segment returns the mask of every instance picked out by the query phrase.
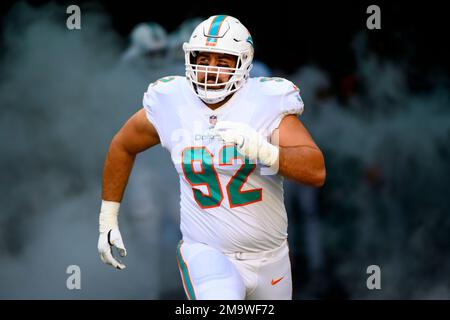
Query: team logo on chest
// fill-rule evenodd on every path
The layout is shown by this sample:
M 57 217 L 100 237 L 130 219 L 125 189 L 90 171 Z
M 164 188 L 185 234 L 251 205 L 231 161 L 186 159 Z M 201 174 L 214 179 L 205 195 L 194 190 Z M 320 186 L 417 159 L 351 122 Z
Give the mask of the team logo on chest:
M 209 122 L 212 127 L 216 125 L 217 121 L 217 116 L 215 115 L 211 115 L 209 118 Z
M 195 139 L 196 141 L 201 140 L 212 140 L 216 137 L 215 136 L 211 134 L 209 130 L 213 129 L 217 122 L 217 115 L 210 115 L 209 118 L 209 127 L 207 131 L 205 133 L 201 134 L 195 134 Z

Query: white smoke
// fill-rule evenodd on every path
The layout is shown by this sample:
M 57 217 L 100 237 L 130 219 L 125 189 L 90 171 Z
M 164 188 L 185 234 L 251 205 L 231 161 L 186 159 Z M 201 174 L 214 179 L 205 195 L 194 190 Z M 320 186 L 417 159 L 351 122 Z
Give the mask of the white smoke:
M 120 272 L 104 265 L 97 255 L 97 231 L 103 161 L 111 138 L 127 118 L 141 107 L 143 94 L 149 83 L 163 75 L 170 75 L 171 65 L 151 71 L 138 70 L 117 63 L 125 47 L 124 41 L 113 31 L 109 19 L 96 7 L 82 7 L 82 30 L 67 30 L 65 7 L 51 4 L 35 8 L 19 2 L 3 20 L 4 49 L 0 62 L 0 165 L 1 171 L 0 198 L 2 205 L 0 216 L 0 298 L 179 298 L 183 297 L 174 251 L 179 234 L 178 228 L 179 194 L 177 177 L 167 153 L 158 147 L 139 155 L 126 192 L 120 218 L 120 226 L 129 255 L 124 259 L 127 269 Z M 369 299 L 394 298 L 450 298 L 447 272 L 450 268 L 448 238 L 450 233 L 449 202 L 446 179 L 450 176 L 450 98 L 448 87 L 436 80 L 434 91 L 423 93 L 410 92 L 406 82 L 405 65 L 396 65 L 367 52 L 366 40 L 362 34 L 355 42 L 358 76 L 364 86 L 354 105 L 341 105 L 334 99 L 313 102 L 317 110 L 308 109 L 312 88 L 301 82 L 306 73 L 299 73 L 296 82 L 304 93 L 306 109 L 302 119 L 324 153 L 327 166 L 327 181 L 321 195 L 323 211 L 320 217 L 320 241 L 310 240 L 314 247 L 311 251 L 325 267 L 331 261 L 335 276 L 350 298 Z M 382 272 L 382 291 L 369 291 L 365 286 L 367 265 L 379 264 Z M 80 265 L 82 274 L 81 291 L 66 289 L 66 267 L 73 264 Z M 293 288 L 301 293 L 306 288 Z
M 168 231 L 174 233 L 173 237 L 161 239 L 162 225 L 176 226 L 178 196 L 176 176 L 169 162 L 170 157 L 158 147 L 137 157 L 136 166 L 165 177 L 166 183 L 151 183 L 139 192 L 157 197 L 164 193 L 166 201 L 155 201 L 147 216 L 136 219 L 135 209 L 125 196 L 120 222 L 123 235 L 129 254 L 124 260 L 129 268 L 121 273 L 100 262 L 97 251 L 98 217 L 103 162 L 111 138 L 129 116 L 142 107 L 142 97 L 149 83 L 155 80 L 160 74 L 141 73 L 118 62 L 124 48 L 123 40 L 114 32 L 108 18 L 95 6 L 82 7 L 82 30 L 70 30 L 66 28 L 66 8 L 52 3 L 35 9 L 24 3 L 19 3 L 5 16 L 3 37 L 6 49 L 1 59 L 0 105 L 1 147 L 0 164 L 2 168 L 0 230 L 0 298 L 157 298 L 164 294 L 163 289 L 183 293 L 178 277 L 173 277 L 162 287 L 160 276 L 161 272 L 177 273 L 175 255 L 176 241 L 179 236 L 176 228 L 170 227 Z M 82 274 L 82 290 L 69 291 L 66 287 L 66 267 L 73 264 L 80 265 Z M 148 235 L 135 228 L 143 219 L 146 223 Z M 167 257 L 169 267 L 161 271 L 162 257 Z M 129 185 L 135 184 L 137 173 L 133 172 Z M 161 251 L 170 247 L 170 255 Z
M 366 44 L 359 35 L 360 43 L 356 47 L 358 77 L 363 89 L 357 106 L 341 104 L 333 109 L 325 107 L 305 115 L 305 122 L 324 153 L 327 166 L 327 181 L 322 191 L 323 195 L 322 241 L 329 260 L 334 262 L 335 279 L 345 288 L 349 298 L 362 299 L 448 299 L 450 290 L 447 271 L 450 266 L 448 251 L 448 236 L 450 229 L 449 204 L 447 178 L 450 173 L 450 93 L 444 82 L 436 85 L 431 91 L 416 93 L 409 90 L 401 67 L 366 52 Z M 382 272 L 382 290 L 369 291 L 366 286 L 366 268 L 373 264 L 379 265 Z

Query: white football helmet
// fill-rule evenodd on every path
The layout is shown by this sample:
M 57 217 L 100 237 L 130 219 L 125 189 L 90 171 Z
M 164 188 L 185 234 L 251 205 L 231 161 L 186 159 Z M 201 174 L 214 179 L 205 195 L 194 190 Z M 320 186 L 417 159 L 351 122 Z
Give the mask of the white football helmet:
M 144 23 L 140 23 L 134 27 L 130 35 L 130 44 L 127 50 L 124 54 L 124 60 L 130 60 L 147 55 L 156 55 L 162 53 L 167 50 L 168 42 L 168 36 L 166 30 L 162 26 L 157 23 L 153 22 L 146 22 Z
M 149 22 L 147 23 L 141 23 L 134 27 L 131 34 L 131 41 L 132 45 L 137 47 L 144 51 L 157 51 L 166 48 L 168 39 L 167 32 L 162 26 L 157 23 L 153 22 Z
M 241 88 L 249 77 L 249 73 L 252 67 L 252 63 L 254 54 L 253 41 L 251 36 L 246 27 L 237 19 L 233 17 L 224 15 L 211 16 L 211 17 L 199 24 L 192 34 L 189 41 L 184 43 L 183 47 L 185 54 L 186 76 L 192 88 L 197 96 L 207 103 L 217 103 L 223 100 L 230 94 Z M 237 57 L 236 68 L 212 67 L 195 64 L 195 58 L 199 52 L 213 52 L 234 55 Z M 228 81 L 224 83 L 219 83 L 225 87 L 217 90 L 219 74 L 230 74 L 231 76 Z M 197 78 L 197 71 L 200 66 L 202 72 L 206 72 L 205 81 L 200 83 Z M 207 84 L 208 74 L 214 74 L 216 78 L 215 83 Z

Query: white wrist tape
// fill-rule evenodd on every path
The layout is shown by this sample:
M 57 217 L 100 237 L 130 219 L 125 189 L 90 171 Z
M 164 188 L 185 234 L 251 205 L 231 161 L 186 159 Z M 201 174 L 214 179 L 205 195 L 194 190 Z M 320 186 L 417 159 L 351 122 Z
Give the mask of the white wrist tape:
M 262 163 L 270 167 L 271 166 L 275 164 L 278 160 L 279 156 L 279 148 L 276 146 L 264 140 L 263 144 L 262 142 L 258 151 L 258 157 Z
M 120 204 L 119 202 L 109 201 L 102 200 L 101 208 L 99 218 L 99 229 L 100 233 L 109 231 L 110 230 L 114 228 L 118 228 L 118 216 L 119 212 Z

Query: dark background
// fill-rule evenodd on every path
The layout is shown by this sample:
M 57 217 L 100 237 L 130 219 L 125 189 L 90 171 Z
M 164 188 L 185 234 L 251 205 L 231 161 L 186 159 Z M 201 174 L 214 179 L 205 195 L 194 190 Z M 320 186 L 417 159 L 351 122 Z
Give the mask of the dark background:
M 382 13 L 382 29 L 369 32 L 370 49 L 382 56 L 397 60 L 408 60 L 412 68 L 410 76 L 422 86 L 427 75 L 437 69 L 449 70 L 449 48 L 446 37 L 448 31 L 447 14 L 445 7 L 439 0 L 420 4 L 414 4 L 408 1 L 289 1 L 279 2 L 233 1 L 197 1 L 193 2 L 149 1 L 55 1 L 61 5 L 78 4 L 82 7 L 94 7 L 96 3 L 99 9 L 111 17 L 112 25 L 118 33 L 125 37 L 129 34 L 137 22 L 146 21 L 158 22 L 170 32 L 186 19 L 194 17 L 208 17 L 214 14 L 228 14 L 242 20 L 251 32 L 255 42 L 256 58 L 265 62 L 272 68 L 279 68 L 292 73 L 297 65 L 314 62 L 325 68 L 337 76 L 352 72 L 355 66 L 350 49 L 348 45 L 355 33 L 366 28 L 366 8 L 372 4 L 380 5 Z M 16 1 L 2 1 L 0 8 L 0 15 L 5 14 Z M 27 1 L 36 7 L 49 2 L 41 0 Z
M 450 201 L 447 181 L 450 176 L 450 109 L 447 12 L 442 2 L 413 3 L 406 1 L 276 1 L 271 3 L 242 1 L 157 1 L 26 1 L 22 2 L 2 1 L 0 5 L 0 172 L 0 298 L 62 299 L 169 299 L 184 298 L 174 253 L 180 236 L 178 228 L 178 182 L 169 157 L 159 146 L 138 157 L 121 209 L 121 231 L 129 254 L 126 258 L 127 269 L 120 272 L 101 264 L 96 248 L 102 165 L 111 138 L 129 116 L 141 107 L 142 95 L 148 84 L 170 70 L 171 64 L 153 64 L 148 73 L 118 65 L 119 58 L 127 47 L 129 33 L 138 22 L 159 22 L 170 33 L 188 18 L 225 14 L 237 17 L 249 30 L 255 42 L 255 58 L 267 64 L 274 76 L 284 76 L 299 85 L 305 104 L 302 120 L 324 153 L 327 167 L 327 181 L 323 188 L 315 190 L 287 181 L 285 185 L 293 272 L 295 299 L 450 299 L 450 239 Z M 67 31 L 65 8 L 71 4 L 79 4 L 82 14 L 82 30 Z M 67 266 L 76 264 L 82 269 L 82 291 L 66 289 Z M 368 290 L 366 267 L 373 264 L 381 266 L 382 290 Z M 381 7 L 381 30 L 366 29 L 367 5 L 376 4 Z M 318 86 L 316 80 L 324 78 L 329 82 Z

